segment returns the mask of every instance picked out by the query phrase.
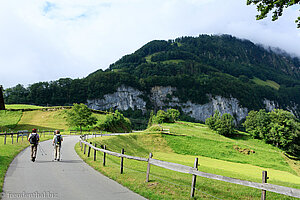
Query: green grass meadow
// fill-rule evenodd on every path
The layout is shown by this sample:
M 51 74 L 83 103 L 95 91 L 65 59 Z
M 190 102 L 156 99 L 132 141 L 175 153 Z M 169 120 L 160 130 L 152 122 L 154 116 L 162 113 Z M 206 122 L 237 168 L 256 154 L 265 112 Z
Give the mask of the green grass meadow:
M 256 77 L 253 79 L 252 79 L 256 84 L 264 86 L 268 86 L 273 88 L 277 90 L 279 90 L 280 86 L 279 84 L 273 81 L 269 80 L 264 81 Z
M 21 120 L 22 115 L 22 111 L 13 111 L 1 110 L 0 113 L 0 131 L 8 131 L 15 128 L 20 120 Z
M 32 105 L 22 104 L 7 104 L 5 105 L 6 109 L 39 109 L 44 107 Z
M 164 129 L 170 129 L 170 134 L 164 134 L 152 132 L 134 133 L 127 135 L 115 136 L 98 138 L 89 140 L 97 144 L 98 147 L 105 144 L 110 151 L 120 152 L 124 148 L 125 154 L 147 158 L 150 152 L 155 156 L 153 158 L 170 162 L 182 164 L 193 167 L 195 158 L 199 157 L 199 171 L 221 175 L 234 178 L 256 182 L 261 182 L 262 171 L 267 170 L 269 178 L 268 183 L 296 188 L 300 189 L 300 178 L 284 159 L 282 153 L 277 148 L 271 148 L 257 140 L 248 139 L 238 140 L 222 137 L 214 133 L 201 124 L 185 123 L 183 124 L 163 124 Z M 93 155 L 89 158 L 80 151 L 80 147 L 78 143 L 75 148 L 77 152 L 86 162 L 97 170 L 125 186 L 149 199 L 189 199 L 192 176 L 187 174 L 180 173 L 154 166 L 151 167 L 150 183 L 145 183 L 147 164 L 144 162 L 125 159 L 125 163 L 124 174 L 120 174 L 120 158 L 107 155 L 107 163 L 105 167 L 102 166 L 103 156 L 102 152 L 97 152 L 97 162 L 93 161 Z M 197 177 L 197 181 L 195 199 L 259 199 L 261 194 L 261 190 L 215 180 Z M 248 147 L 256 147 L 254 155 L 244 155 L 232 148 L 232 144 Z M 291 197 L 270 192 L 267 192 L 268 199 L 297 199 Z M 267 163 L 267 168 L 263 165 Z M 223 151 L 228 152 L 223 154 Z
M 205 125 L 197 123 L 180 122 L 172 124 L 162 124 L 163 129 L 168 131 L 161 132 L 159 126 L 151 128 L 142 132 L 133 133 L 126 135 L 93 138 L 88 141 L 96 143 L 98 147 L 106 145 L 109 151 L 120 152 L 123 147 L 126 155 L 148 158 L 150 152 L 153 153 L 153 158 L 170 162 L 177 163 L 193 167 L 195 157 L 199 158 L 198 170 L 201 171 L 260 183 L 263 169 L 268 171 L 268 183 L 300 189 L 300 161 L 288 159 L 281 150 L 256 139 L 252 139 L 248 134 L 240 132 L 235 138 L 229 138 L 216 134 Z M 97 161 L 93 161 L 93 156 L 87 158 L 80 149 L 79 143 L 75 145 L 75 150 L 82 159 L 97 170 L 132 190 L 149 199 L 190 199 L 190 195 L 192 176 L 154 166 L 151 166 L 150 182 L 145 182 L 146 176 L 147 162 L 124 159 L 124 174 L 120 174 L 120 158 L 108 155 L 106 166 L 102 166 L 103 158 L 103 153 L 97 151 Z M 75 128 L 67 126 L 65 110 L 55 109 L 43 109 L 37 108 L 36 110 L 10 111 L 0 111 L 0 129 L 10 131 L 38 129 L 41 131 L 58 129 L 63 130 L 66 135 Z M 260 199 L 261 191 L 256 189 L 215 180 L 197 177 L 195 199 Z M 14 135 L 14 144 L 11 144 L 11 137 L 7 137 L 7 144 L 4 146 L 4 137 L 0 135 L 0 184 L 1 192 L 6 171 L 14 157 L 21 151 L 29 145 L 25 137 L 17 143 Z M 296 199 L 270 192 L 267 192 L 267 199 Z M 23 105 L 8 105 L 17 109 L 35 109 L 35 107 Z M 105 115 L 92 113 L 99 120 L 105 120 Z M 44 140 L 52 138 L 52 133 L 40 139 Z

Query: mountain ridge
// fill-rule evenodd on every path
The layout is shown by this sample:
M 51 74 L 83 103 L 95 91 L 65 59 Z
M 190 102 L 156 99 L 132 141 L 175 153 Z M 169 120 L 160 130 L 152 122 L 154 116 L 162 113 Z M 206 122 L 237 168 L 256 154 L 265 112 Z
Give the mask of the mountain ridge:
M 81 79 L 60 79 L 56 81 L 35 83 L 26 88 L 20 85 L 5 91 L 5 97 L 6 103 L 27 103 L 43 105 L 68 105 L 74 103 L 84 103 L 105 99 L 105 95 L 113 95 L 124 86 L 133 88 L 141 92 L 138 96 L 144 101 L 146 111 L 161 109 L 166 109 L 171 106 L 174 97 L 177 102 L 174 107 L 185 110 L 179 107 L 189 102 L 196 105 L 204 105 L 212 101 L 213 98 L 237 99 L 239 107 L 251 110 L 266 109 L 266 100 L 273 107 L 286 109 L 292 111 L 298 118 L 300 114 L 300 59 L 278 51 L 267 50 L 260 46 L 255 44 L 248 40 L 244 40 L 228 35 L 213 36 L 207 35 L 200 35 L 196 37 L 183 37 L 168 41 L 160 40 L 151 41 L 132 53 L 124 56 L 111 65 L 105 70 L 98 70 Z M 172 93 L 166 94 L 165 105 L 159 106 L 151 99 L 152 89 L 158 86 L 176 88 Z M 125 107 L 135 110 L 135 106 L 131 101 L 131 105 Z M 120 109 L 118 102 L 112 109 Z M 191 116 L 190 112 L 185 114 Z

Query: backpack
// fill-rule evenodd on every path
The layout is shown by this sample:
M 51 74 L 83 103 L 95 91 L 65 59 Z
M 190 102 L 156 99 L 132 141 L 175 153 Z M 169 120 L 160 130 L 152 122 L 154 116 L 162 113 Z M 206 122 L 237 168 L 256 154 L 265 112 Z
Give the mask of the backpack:
M 62 135 L 56 135 L 56 144 L 61 145 L 61 138 L 62 140 L 61 136 Z
M 30 144 L 37 144 L 38 140 L 37 138 L 37 134 L 35 133 L 36 134 L 31 134 L 30 139 Z

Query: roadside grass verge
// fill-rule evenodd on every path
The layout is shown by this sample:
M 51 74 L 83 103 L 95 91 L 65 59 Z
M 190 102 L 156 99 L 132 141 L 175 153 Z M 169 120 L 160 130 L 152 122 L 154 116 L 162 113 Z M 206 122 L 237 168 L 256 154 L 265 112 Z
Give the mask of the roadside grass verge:
M 19 139 L 18 143 L 16 143 L 16 134 L 13 139 L 14 140 L 14 144 L 11 144 L 12 139 L 9 135 L 6 140 L 6 144 L 4 146 L 4 136 L 0 136 L 0 193 L 1 195 L 5 176 L 5 175 L 8 168 L 10 164 L 14 158 L 19 153 L 24 149 L 29 146 L 29 142 L 27 141 L 27 137 L 24 136 L 23 141 L 22 140 L 20 136 Z M 52 136 L 50 136 L 46 135 L 44 138 L 43 136 L 39 139 L 42 141 L 49 140 L 47 139 L 52 139 Z M 1 200 L 1 196 L 0 194 L 0 198 Z
M 8 131 L 16 127 L 22 116 L 22 111 L 13 111 L 1 110 L 0 113 L 0 131 Z
M 120 174 L 120 158 L 107 155 L 105 168 L 102 164 L 103 160 L 103 152 L 97 152 L 97 162 L 93 161 L 94 150 L 89 158 L 80 151 L 79 142 L 75 147 L 76 151 L 81 158 L 91 166 L 105 175 L 147 198 L 152 199 L 190 199 L 191 181 L 193 176 L 186 174 L 180 173 L 154 166 L 151 166 L 150 180 L 149 184 L 145 182 L 146 178 L 147 163 L 128 159 L 124 159 L 124 174 Z M 153 158 L 186 165 L 192 167 L 196 156 L 176 154 L 169 146 L 164 136 L 160 134 L 134 133 L 135 134 L 97 138 L 88 140 L 97 144 L 98 147 L 105 144 L 110 151 L 120 152 L 123 147 L 125 150 L 125 154 L 130 155 L 144 157 L 148 157 L 150 151 L 154 154 Z M 300 188 L 300 178 L 290 173 L 277 170 L 263 168 L 251 165 L 231 162 L 199 156 L 199 171 L 207 172 L 250 181 L 261 182 L 261 170 L 267 170 L 270 177 L 269 183 L 296 188 Z M 214 197 L 221 199 L 259 199 L 261 194 L 261 190 L 205 178 L 197 177 L 196 192 L 195 199 L 214 199 Z M 297 199 L 271 192 L 267 192 L 268 198 L 273 199 Z

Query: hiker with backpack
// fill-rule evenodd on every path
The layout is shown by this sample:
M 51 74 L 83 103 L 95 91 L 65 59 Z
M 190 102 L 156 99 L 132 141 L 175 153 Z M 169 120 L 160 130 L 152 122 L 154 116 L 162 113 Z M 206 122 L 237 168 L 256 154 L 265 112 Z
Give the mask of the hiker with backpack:
M 29 135 L 28 140 L 30 142 L 31 148 L 31 161 L 34 162 L 35 162 L 36 157 L 37 153 L 37 148 L 39 140 L 39 136 L 37 132 L 37 129 L 32 129 L 32 133 Z
M 53 140 L 54 152 L 54 160 L 55 160 L 59 161 L 60 159 L 60 152 L 61 146 L 63 139 L 61 135 L 60 136 L 60 131 L 58 130 L 56 130 L 55 133 Z

